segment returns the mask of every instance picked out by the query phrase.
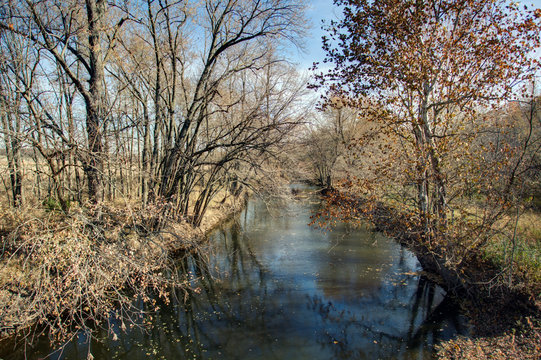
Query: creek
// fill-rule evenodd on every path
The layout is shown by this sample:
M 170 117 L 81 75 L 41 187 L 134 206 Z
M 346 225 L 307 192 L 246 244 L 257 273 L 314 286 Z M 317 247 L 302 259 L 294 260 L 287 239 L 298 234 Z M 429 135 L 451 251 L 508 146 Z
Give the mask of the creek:
M 354 228 L 339 223 L 330 233 L 308 226 L 310 216 L 321 204 L 311 189 L 301 186 L 297 190 L 301 199 L 280 205 L 267 203 L 254 198 L 249 201 L 244 211 L 209 234 L 210 256 L 204 261 L 194 256 L 183 260 L 178 267 L 192 275 L 193 294 L 186 297 L 181 294 L 168 305 L 162 304 L 159 311 L 136 320 L 141 326 L 121 331 L 122 321 L 111 319 L 113 334 L 102 334 L 103 341 L 88 341 L 84 333 L 53 354 L 49 359 L 86 359 L 90 351 L 95 359 L 405 359 L 430 359 L 436 343 L 469 332 L 465 318 L 443 290 L 423 276 L 422 269 L 414 255 L 396 242 L 366 227 Z M 30 358 L 44 357 L 53 350 L 45 340 L 26 354 Z M 4 360 L 20 358 L 20 352 Z

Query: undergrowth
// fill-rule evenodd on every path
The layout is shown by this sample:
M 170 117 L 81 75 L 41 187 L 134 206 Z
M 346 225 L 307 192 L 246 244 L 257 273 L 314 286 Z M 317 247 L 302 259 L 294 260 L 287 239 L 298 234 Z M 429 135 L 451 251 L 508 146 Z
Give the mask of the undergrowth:
M 152 305 L 158 297 L 167 302 L 172 288 L 180 289 L 187 293 L 191 290 L 188 282 L 176 269 L 171 255 L 172 249 L 187 248 L 193 249 L 196 245 L 186 233 L 186 227 L 180 230 L 169 224 L 166 237 L 162 230 L 167 223 L 178 223 L 177 219 L 168 219 L 163 216 L 165 212 L 159 205 L 137 210 L 112 208 L 104 206 L 88 206 L 84 208 L 73 208 L 66 214 L 46 206 L 42 209 L 0 209 L 1 254 L 0 261 L 0 335 L 4 337 L 16 334 L 31 343 L 37 336 L 45 334 L 55 343 L 65 342 L 82 330 L 90 332 L 93 327 L 108 327 L 108 322 L 112 314 L 123 321 L 129 321 L 133 314 L 142 311 L 134 306 L 134 299 L 140 299 Z
M 484 256 L 500 267 L 505 269 L 513 274 L 527 288 L 533 291 L 537 297 L 541 295 L 541 213 L 537 211 L 528 211 L 519 217 L 514 244 L 512 240 L 513 230 L 508 228 L 514 226 L 514 223 L 510 223 L 506 232 L 494 237 L 487 245 L 484 251 Z

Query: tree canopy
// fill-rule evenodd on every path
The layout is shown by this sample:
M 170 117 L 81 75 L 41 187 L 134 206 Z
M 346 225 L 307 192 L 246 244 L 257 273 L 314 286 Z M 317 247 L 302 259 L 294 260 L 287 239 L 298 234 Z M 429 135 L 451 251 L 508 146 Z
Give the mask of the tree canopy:
M 499 146 L 495 142 L 482 137 L 494 123 L 487 114 L 503 102 L 519 97 L 539 67 L 539 61 L 531 53 L 539 48 L 541 11 L 524 9 L 514 2 L 487 0 L 441 0 L 418 1 L 396 0 L 371 1 L 355 0 L 334 0 L 343 11 L 340 20 L 331 22 L 327 29 L 329 35 L 323 38 L 323 46 L 327 54 L 325 61 L 333 66 L 329 70 L 318 75 L 314 87 L 325 89 L 327 94 L 338 94 L 360 110 L 364 117 L 379 124 L 387 142 L 379 147 L 385 151 L 379 163 L 351 177 L 345 189 L 368 196 L 375 182 L 385 183 L 388 195 L 397 184 L 401 188 L 393 193 L 399 195 L 427 240 L 438 238 L 471 239 L 464 245 L 465 253 L 481 244 L 479 222 L 466 215 L 465 195 L 482 194 L 483 201 L 490 202 L 489 209 L 498 209 L 490 216 L 486 213 L 478 218 L 487 226 L 493 223 L 511 196 L 503 192 L 506 174 L 503 170 L 505 160 L 499 157 L 499 162 L 485 155 Z M 361 157 L 370 155 L 367 150 L 371 138 L 363 138 L 354 145 Z M 476 228 L 475 234 L 463 232 Z M 371 178 L 369 185 L 363 179 Z

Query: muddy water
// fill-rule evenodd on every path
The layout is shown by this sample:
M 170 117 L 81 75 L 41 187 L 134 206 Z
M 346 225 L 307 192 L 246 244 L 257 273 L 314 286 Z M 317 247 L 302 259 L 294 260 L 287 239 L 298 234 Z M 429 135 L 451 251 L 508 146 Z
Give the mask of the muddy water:
M 212 254 L 205 262 L 193 257 L 178 264 L 193 275 L 196 292 L 186 298 L 183 293 L 153 316 L 144 316 L 137 320 L 144 330 L 137 328 L 120 331 L 121 321 L 112 320 L 114 333 L 102 334 L 103 342 L 89 341 L 83 334 L 52 355 L 50 359 L 86 359 L 90 353 L 96 359 L 408 359 L 430 359 L 436 342 L 467 332 L 464 319 L 443 290 L 423 277 L 419 263 L 409 251 L 382 235 L 366 229 L 352 229 L 340 224 L 331 232 L 325 233 L 308 226 L 310 214 L 319 206 L 317 198 L 312 196 L 303 188 L 301 192 L 303 200 L 277 206 L 253 199 L 240 215 L 211 234 Z M 42 357 L 53 351 L 44 342 L 36 348 L 27 350 L 28 359 Z M 21 358 L 22 352 L 4 358 Z

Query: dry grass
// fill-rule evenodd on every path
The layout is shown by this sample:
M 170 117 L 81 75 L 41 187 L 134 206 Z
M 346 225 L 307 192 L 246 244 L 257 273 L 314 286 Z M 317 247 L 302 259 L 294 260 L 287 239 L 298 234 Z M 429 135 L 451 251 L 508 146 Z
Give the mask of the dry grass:
M 203 235 L 244 206 L 244 196 L 240 199 L 218 195 L 210 205 L 201 227 L 197 229 L 182 221 L 164 217 L 166 204 L 149 205 L 143 210 L 128 200 L 121 200 L 96 207 L 88 206 L 84 208 L 73 205 L 68 214 L 57 211 L 48 211 L 44 207 L 0 208 L 0 232 L 2 243 L 0 262 L 0 338 L 13 334 L 25 335 L 30 342 L 37 335 L 46 332 L 52 341 L 63 341 L 76 334 L 78 330 L 99 326 L 107 327 L 111 312 L 123 319 L 130 319 L 139 309 L 134 308 L 134 298 L 140 298 L 152 305 L 156 297 L 161 297 L 167 302 L 172 288 L 180 289 L 187 293 L 193 290 L 182 273 L 176 270 L 175 266 L 178 255 L 190 250 L 198 251 Z
M 519 236 L 523 237 L 525 242 L 531 246 L 541 247 L 541 213 L 536 211 L 529 211 L 520 216 L 518 229 L 519 231 Z
M 199 227 L 202 233 L 207 233 L 225 220 L 233 214 L 241 210 L 244 206 L 247 193 L 243 193 L 238 197 L 230 196 L 224 189 L 216 195 L 210 203 L 208 208 L 203 217 L 202 223 Z
M 512 213 L 503 214 L 491 227 L 491 237 L 483 249 L 483 256 L 498 265 L 506 274 L 505 279 L 509 279 L 508 272 L 511 271 L 514 279 L 514 286 L 521 286 L 541 299 L 541 212 L 530 209 L 520 214 L 516 233 L 514 251 L 513 250 L 513 238 L 516 215 Z M 456 210 L 448 216 L 455 221 L 469 220 L 475 223 L 481 221 L 492 209 L 485 209 L 481 204 L 481 198 L 470 202 L 464 202 L 461 206 L 461 211 Z M 388 201 L 387 203 L 398 208 L 405 207 Z M 511 262 L 511 255 L 513 259 L 513 266 L 508 266 Z M 480 204 L 475 204 L 476 200 Z
M 160 233 L 150 232 L 151 225 L 161 219 L 156 219 L 158 212 L 130 212 L 103 207 L 84 210 L 74 210 L 69 214 L 40 211 L 27 212 L 4 210 L 0 216 L 3 232 L 2 243 L 3 247 L 0 265 L 0 335 L 5 336 L 34 325 L 43 332 L 47 332 L 52 341 L 60 341 L 74 335 L 77 330 L 106 323 L 112 311 L 121 316 L 140 310 L 133 308 L 134 296 L 150 303 L 155 295 L 168 299 L 168 293 L 173 286 L 189 290 L 188 282 L 176 277 L 170 249 L 164 245 L 164 238 L 182 241 L 181 236 L 171 231 L 168 237 L 162 237 Z M 194 246 L 187 239 L 183 246 Z M 36 335 L 30 331 L 27 335 Z
M 541 350 L 541 324 L 536 320 L 525 318 L 524 320 L 516 324 L 516 328 L 502 335 L 489 337 L 468 338 L 460 337 L 456 339 L 445 342 L 437 346 L 437 358 L 442 359 L 479 359 L 483 359 L 503 360 L 507 359 L 536 360 L 540 358 Z
M 514 246 L 513 239 L 515 220 L 512 216 L 506 216 L 497 224 L 500 226 L 499 235 L 493 237 L 491 241 L 484 250 L 484 256 L 507 271 L 511 271 L 514 278 L 515 286 L 520 286 L 524 287 L 531 293 L 537 297 L 541 297 L 541 213 L 533 210 L 529 210 L 519 217 Z

